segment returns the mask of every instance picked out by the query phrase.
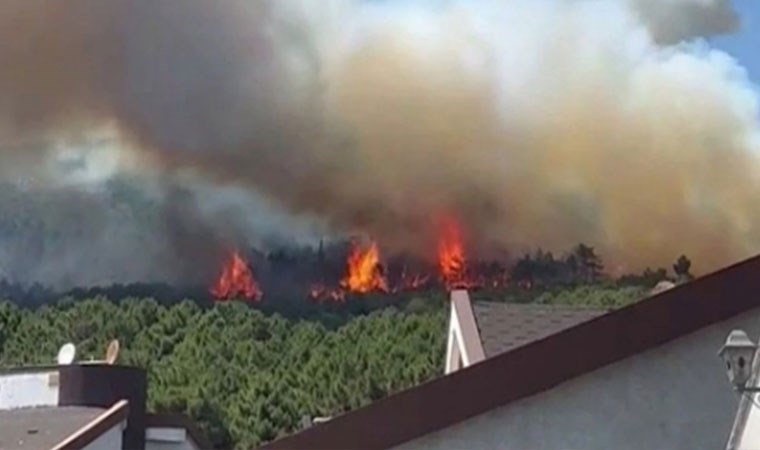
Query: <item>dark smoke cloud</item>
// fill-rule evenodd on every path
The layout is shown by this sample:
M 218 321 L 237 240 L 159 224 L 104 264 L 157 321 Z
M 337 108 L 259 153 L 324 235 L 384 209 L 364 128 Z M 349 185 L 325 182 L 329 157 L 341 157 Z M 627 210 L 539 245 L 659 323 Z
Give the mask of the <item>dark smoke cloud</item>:
M 8 183 L 4 193 L 19 200 L 2 208 L 5 222 L 27 221 L 36 225 L 4 233 L 3 275 L 19 281 L 41 281 L 61 287 L 119 282 L 160 280 L 173 282 L 206 280 L 217 270 L 224 253 L 237 246 L 267 242 L 283 243 L 276 229 L 286 233 L 293 228 L 257 195 L 241 198 L 240 194 L 187 177 L 182 168 L 201 166 L 208 177 L 228 182 L 249 177 L 255 169 L 240 151 L 253 134 L 268 144 L 260 148 L 273 151 L 271 134 L 279 118 L 271 114 L 282 96 L 271 89 L 278 81 L 266 30 L 270 7 L 262 2 L 231 2 L 222 9 L 207 2 L 98 1 L 78 0 L 65 4 L 32 0 L 2 3 L 0 22 L 0 60 L 5 69 L 0 74 L 0 149 L 0 174 Z M 60 168 L 60 141 L 76 141 L 65 146 L 95 173 L 94 179 L 71 183 L 72 174 Z M 92 132 L 106 135 L 103 151 L 116 160 L 117 170 L 85 151 Z M 118 178 L 118 188 L 131 190 L 129 197 L 139 205 L 120 205 L 111 196 L 115 183 L 101 184 L 118 173 L 120 168 L 136 176 Z M 42 242 L 46 232 L 61 237 L 54 244 Z M 248 89 L 250 83 L 262 88 Z M 151 202 L 140 202 L 147 195 Z
M 656 41 L 665 44 L 672 44 L 689 38 L 702 37 L 714 34 L 724 34 L 735 30 L 739 24 L 739 20 L 732 7 L 730 0 L 631 0 L 632 7 L 645 23 Z
M 441 214 L 456 214 L 475 247 L 502 246 L 518 251 L 534 246 L 562 249 L 582 240 L 597 246 L 615 263 L 633 268 L 666 263 L 684 251 L 704 270 L 756 251 L 760 246 L 760 220 L 751 203 L 757 198 L 758 96 L 737 64 L 722 53 L 682 40 L 730 30 L 737 23 L 727 1 L 681 0 L 594 0 L 362 2 L 351 0 L 224 1 L 76 0 L 52 3 L 39 0 L 10 0 L 0 3 L 0 77 L 0 176 L 9 180 L 32 178 L 36 190 L 29 197 L 44 196 L 40 191 L 67 189 L 54 203 L 63 207 L 82 194 L 92 202 L 85 208 L 97 212 L 85 227 L 93 235 L 113 236 L 90 246 L 98 258 L 135 262 L 124 277 L 204 277 L 208 270 L 199 260 L 239 244 L 262 242 L 266 235 L 286 235 L 312 217 L 336 232 L 364 231 L 376 236 L 387 248 L 430 252 L 434 238 L 434 218 Z M 82 189 L 124 175 L 155 199 L 152 220 L 113 217 L 111 201 L 100 192 L 81 194 Z M 102 132 L 115 140 L 101 154 L 82 155 L 88 176 L 76 183 L 49 164 L 65 152 L 49 143 Z M 33 213 L 63 222 L 83 220 L 43 210 Z M 131 229 L 150 230 L 150 240 L 139 241 Z M 270 212 L 278 207 L 291 212 L 292 221 Z M 80 269 L 74 264 L 60 271 L 76 278 Z M 71 261 L 93 260 L 69 251 Z M 144 245 L 155 253 L 133 254 Z

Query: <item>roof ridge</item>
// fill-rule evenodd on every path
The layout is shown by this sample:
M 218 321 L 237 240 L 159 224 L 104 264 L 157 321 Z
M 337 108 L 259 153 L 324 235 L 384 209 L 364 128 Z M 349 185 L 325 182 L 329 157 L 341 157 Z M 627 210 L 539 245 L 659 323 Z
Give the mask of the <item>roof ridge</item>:
M 524 303 L 518 302 L 507 302 L 483 300 L 472 300 L 473 305 L 478 304 L 495 305 L 511 307 L 528 308 L 562 309 L 579 310 L 611 311 L 617 308 L 612 308 L 600 306 L 577 305 L 555 304 L 546 303 L 528 302 Z

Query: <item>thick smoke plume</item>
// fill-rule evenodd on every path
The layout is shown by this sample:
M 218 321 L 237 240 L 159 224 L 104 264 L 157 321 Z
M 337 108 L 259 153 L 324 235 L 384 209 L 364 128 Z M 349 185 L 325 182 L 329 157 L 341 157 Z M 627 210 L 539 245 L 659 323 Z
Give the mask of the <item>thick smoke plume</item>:
M 2 205 L 4 218 L 23 215 L 18 208 L 51 196 L 47 206 L 25 214 L 88 224 L 74 229 L 60 228 L 61 240 L 76 233 L 98 236 L 85 252 L 98 254 L 100 276 L 81 277 L 82 259 L 67 245 L 42 253 L 59 272 L 53 279 L 92 282 L 110 277 L 189 276 L 175 261 L 197 261 L 210 250 L 294 228 L 313 218 L 334 232 L 367 232 L 387 248 L 432 253 L 436 217 L 454 214 L 465 228 L 474 251 L 497 245 L 516 252 L 536 247 L 563 249 L 581 241 L 594 245 L 615 265 L 630 269 L 663 264 L 686 252 L 701 272 L 760 251 L 760 211 L 754 206 L 760 192 L 758 98 L 738 63 L 698 38 L 729 31 L 739 24 L 727 0 L 530 0 L 370 1 L 348 0 L 169 1 L 135 0 L 6 0 L 0 6 L 0 175 L 22 199 Z M 121 180 L 155 206 L 150 219 L 116 214 L 111 198 L 114 180 Z M 0 264 L 12 265 L 23 246 L 18 241 L 0 251 Z M 104 134 L 106 141 L 95 150 L 83 145 L 60 145 Z M 121 265 L 136 268 L 121 276 Z

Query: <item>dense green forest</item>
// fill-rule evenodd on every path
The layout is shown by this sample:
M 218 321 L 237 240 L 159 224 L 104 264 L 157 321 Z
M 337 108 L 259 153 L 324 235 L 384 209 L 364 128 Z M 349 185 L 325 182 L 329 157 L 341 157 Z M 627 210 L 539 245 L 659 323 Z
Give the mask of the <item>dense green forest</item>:
M 329 327 L 318 321 L 285 319 L 278 315 L 266 315 L 242 302 L 228 302 L 204 309 L 190 300 L 166 307 L 151 299 L 126 299 L 116 302 L 100 298 L 65 302 L 32 310 L 19 308 L 10 302 L 0 302 L 0 366 L 53 363 L 59 345 L 68 341 L 75 342 L 83 359 L 100 358 L 110 338 L 118 337 L 124 346 L 118 362 L 147 368 L 149 375 L 149 407 L 154 411 L 184 412 L 197 420 L 218 448 L 252 448 L 259 443 L 295 429 L 304 415 L 319 416 L 332 415 L 369 403 L 390 393 L 422 382 L 440 373 L 443 359 L 446 314 L 441 303 L 412 301 L 406 311 L 389 308 L 354 318 L 337 327 Z
M 70 340 L 78 345 L 80 359 L 100 359 L 109 340 L 117 337 L 123 345 L 119 363 L 147 368 L 149 379 L 149 407 L 155 411 L 184 413 L 195 419 L 217 447 L 247 449 L 298 429 L 304 416 L 331 416 L 370 403 L 375 400 L 441 375 L 443 370 L 448 306 L 446 293 L 436 289 L 395 295 L 370 295 L 348 298 L 344 304 L 292 304 L 300 309 L 280 309 L 271 301 L 255 305 L 242 302 L 160 301 L 150 297 L 76 296 L 33 306 L 0 300 L 0 367 L 52 363 L 60 345 Z M 650 270 L 612 280 L 601 273 L 601 260 L 583 247 L 572 255 L 560 260 L 544 252 L 524 256 L 514 267 L 510 286 L 493 290 L 484 289 L 471 293 L 476 300 L 619 307 L 645 297 L 653 285 L 669 276 L 665 269 Z M 690 279 L 688 258 L 683 257 L 673 265 L 674 281 Z

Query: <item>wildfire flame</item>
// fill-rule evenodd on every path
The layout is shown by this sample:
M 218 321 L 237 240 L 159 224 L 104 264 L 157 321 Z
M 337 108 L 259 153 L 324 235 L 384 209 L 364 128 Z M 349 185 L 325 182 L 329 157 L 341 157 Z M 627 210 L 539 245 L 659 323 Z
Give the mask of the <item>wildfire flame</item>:
M 235 250 L 226 262 L 218 278 L 210 290 L 211 295 L 218 300 L 225 300 L 237 297 L 241 297 L 251 300 L 257 301 L 261 299 L 262 293 L 245 259 Z
M 465 258 L 461 232 L 457 222 L 450 218 L 447 218 L 441 221 L 441 227 L 438 245 L 438 264 L 441 279 L 445 286 L 450 289 L 468 284 L 466 278 L 466 262 Z
M 366 293 L 374 291 L 388 292 L 388 285 L 381 268 L 378 246 L 375 242 L 371 242 L 367 249 L 363 249 L 354 241 L 347 259 L 347 273 L 340 283 L 340 287 L 346 291 L 357 293 Z
M 409 273 L 405 264 L 399 275 L 395 275 L 392 269 L 387 277 L 384 272 L 377 243 L 373 241 L 366 246 L 362 246 L 355 241 L 351 245 L 346 262 L 346 273 L 336 288 L 323 284 L 315 284 L 309 289 L 308 298 L 319 301 L 344 302 L 348 293 L 364 294 L 371 292 L 380 292 L 392 294 L 429 289 L 437 285 L 430 273 L 436 270 L 431 267 Z M 508 276 L 502 267 L 475 262 L 469 264 L 466 258 L 461 229 L 453 218 L 447 217 L 440 221 L 439 236 L 437 248 L 437 267 L 439 275 L 439 284 L 448 290 L 459 289 L 478 289 L 483 288 L 498 289 L 508 285 Z
M 368 247 L 363 248 L 356 242 L 352 242 L 346 262 L 346 274 L 340 281 L 337 288 L 331 288 L 321 284 L 314 285 L 310 288 L 309 297 L 314 300 L 323 301 L 343 302 L 347 292 L 363 294 L 375 291 L 388 293 L 390 291 L 380 263 L 380 256 L 378 247 L 375 242 L 371 242 Z

